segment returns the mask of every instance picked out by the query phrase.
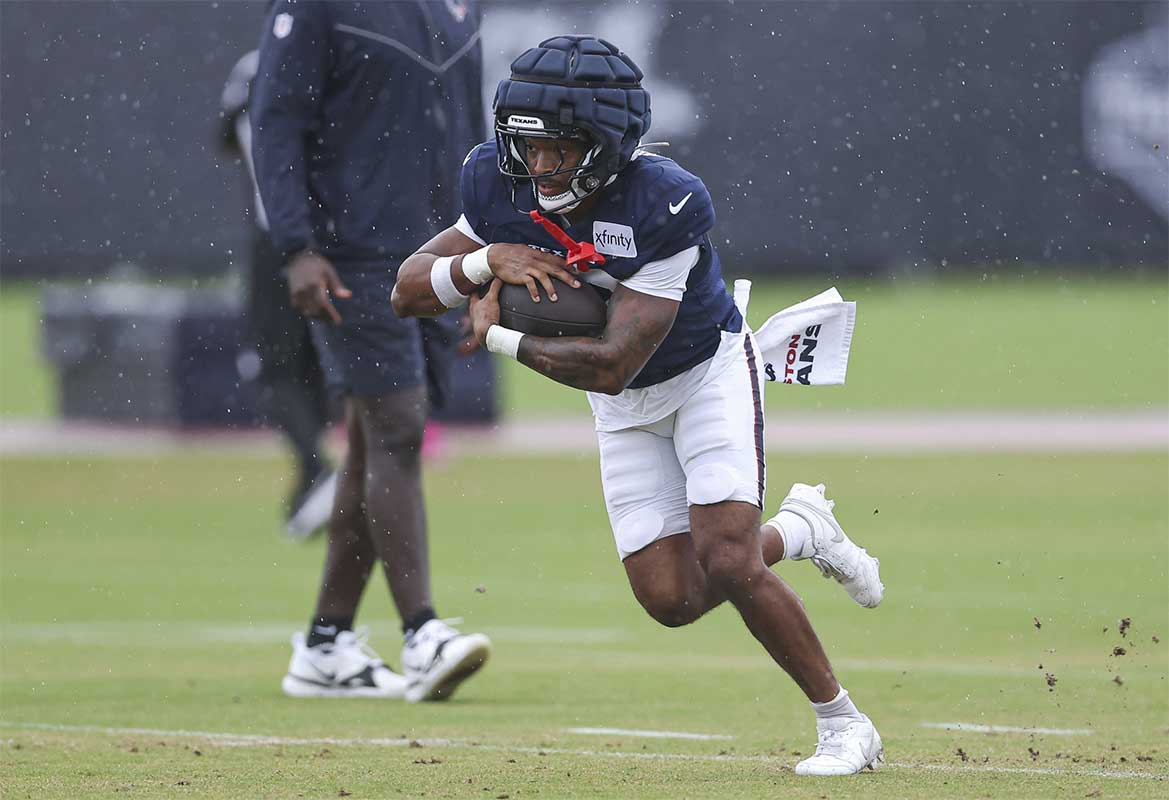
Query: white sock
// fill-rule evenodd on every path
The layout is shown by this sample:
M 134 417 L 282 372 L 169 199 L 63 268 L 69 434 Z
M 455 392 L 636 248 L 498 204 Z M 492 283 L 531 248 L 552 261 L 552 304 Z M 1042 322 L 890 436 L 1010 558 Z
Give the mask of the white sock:
M 805 547 L 809 545 L 812 532 L 810 524 L 800 515 L 790 511 L 782 510 L 775 518 L 781 538 L 784 544 L 784 559 L 797 560 L 810 557 L 812 553 L 803 553 Z
M 845 717 L 860 720 L 863 716 L 850 698 L 847 691 L 842 686 L 835 699 L 822 703 L 811 702 L 816 718 L 821 719 Z

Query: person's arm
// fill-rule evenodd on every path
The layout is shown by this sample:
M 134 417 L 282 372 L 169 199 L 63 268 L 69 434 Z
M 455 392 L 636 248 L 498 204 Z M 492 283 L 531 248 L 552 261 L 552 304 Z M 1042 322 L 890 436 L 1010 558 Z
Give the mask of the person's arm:
M 494 244 L 483 246 L 480 241 L 471 238 L 456 225 L 441 232 L 403 262 L 399 269 L 391 296 L 391 305 L 397 317 L 435 316 L 460 305 L 485 282 L 496 276 L 506 283 L 526 285 L 534 301 L 539 302 L 538 281 L 553 302 L 557 297 L 549 276 L 554 276 L 572 286 L 579 287 L 579 282 L 567 269 L 563 258 L 519 244 Z
M 476 336 L 490 350 L 511 355 L 530 368 L 556 381 L 578 389 L 613 395 L 622 392 L 645 365 L 669 332 L 675 319 L 680 302 L 669 298 L 646 294 L 619 284 L 610 301 L 606 326 L 601 338 L 573 337 L 547 338 L 523 334 L 499 327 L 498 282 L 494 282 L 484 298 L 471 298 L 471 317 Z
M 252 152 L 257 183 L 268 218 L 271 241 L 288 259 L 303 251 L 315 251 L 318 247 L 312 225 L 306 144 L 318 124 L 322 93 L 332 62 L 332 53 L 327 9 L 323 3 L 281 0 L 271 5 L 262 34 L 256 73 L 252 86 L 248 109 L 253 131 Z

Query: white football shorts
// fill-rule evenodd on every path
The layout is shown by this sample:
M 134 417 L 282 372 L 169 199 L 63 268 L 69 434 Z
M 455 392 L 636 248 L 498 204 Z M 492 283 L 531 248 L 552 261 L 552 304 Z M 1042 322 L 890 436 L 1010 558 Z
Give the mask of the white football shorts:
M 714 504 L 725 501 L 744 501 L 763 508 L 765 485 L 763 394 L 759 357 L 752 335 L 743 335 L 740 339 L 740 355 L 698 388 L 675 412 L 653 423 L 614 431 L 598 431 L 602 486 L 619 556 L 622 560 L 660 539 L 690 531 L 689 506 Z

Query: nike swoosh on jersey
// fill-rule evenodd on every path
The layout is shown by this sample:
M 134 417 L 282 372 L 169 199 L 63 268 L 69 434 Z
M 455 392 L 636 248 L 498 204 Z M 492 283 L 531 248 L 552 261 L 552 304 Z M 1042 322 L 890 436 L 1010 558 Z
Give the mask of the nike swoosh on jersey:
M 684 198 L 676 204 L 670 202 L 668 205 L 669 210 L 672 215 L 677 215 L 692 196 L 693 192 L 687 194 Z

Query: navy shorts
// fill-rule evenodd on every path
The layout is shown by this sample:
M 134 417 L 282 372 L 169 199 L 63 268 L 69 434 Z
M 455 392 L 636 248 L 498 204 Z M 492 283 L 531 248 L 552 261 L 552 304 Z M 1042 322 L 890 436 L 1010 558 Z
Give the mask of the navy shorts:
M 400 390 L 411 389 L 427 384 L 427 371 L 421 330 L 418 319 L 398 319 L 391 308 L 390 297 L 395 278 L 393 270 L 383 267 L 376 271 L 339 270 L 342 282 L 353 293 L 350 299 L 331 298 L 341 318 L 340 324 L 316 321 L 312 323 L 312 335 L 329 390 L 346 395 L 378 396 Z

